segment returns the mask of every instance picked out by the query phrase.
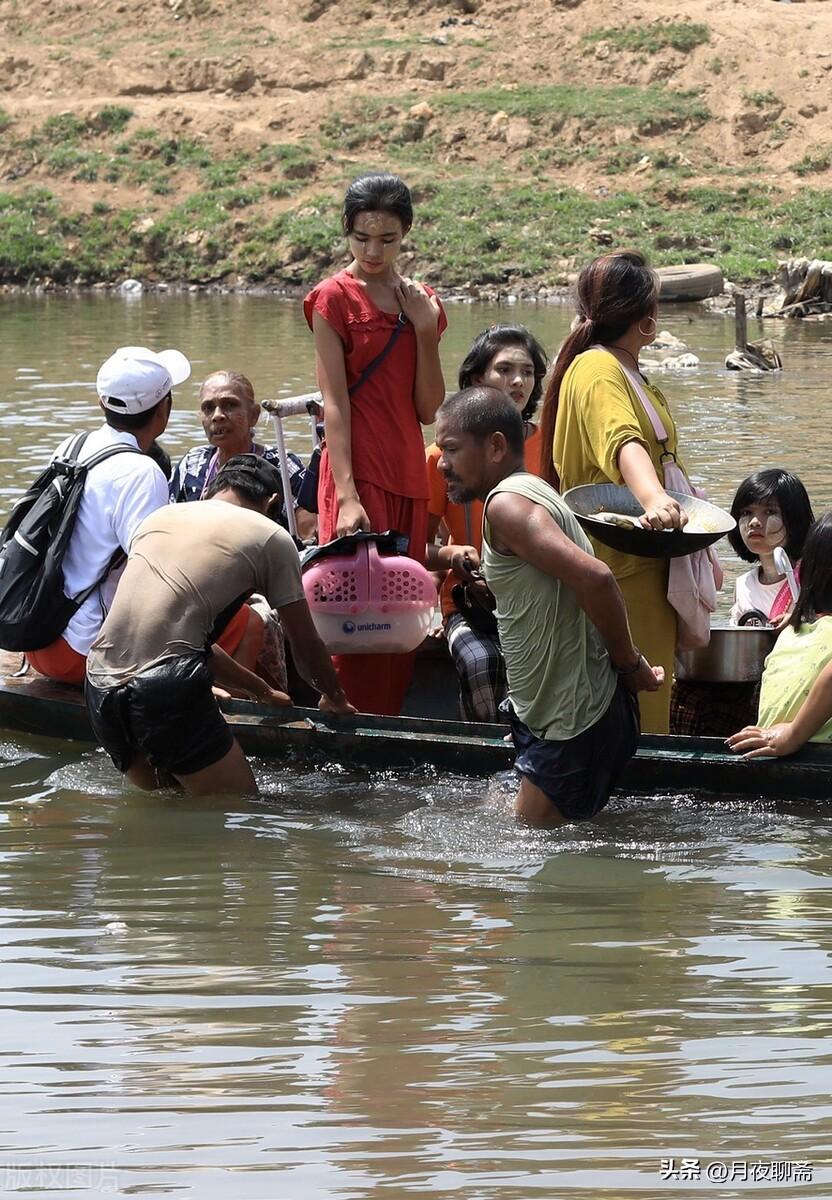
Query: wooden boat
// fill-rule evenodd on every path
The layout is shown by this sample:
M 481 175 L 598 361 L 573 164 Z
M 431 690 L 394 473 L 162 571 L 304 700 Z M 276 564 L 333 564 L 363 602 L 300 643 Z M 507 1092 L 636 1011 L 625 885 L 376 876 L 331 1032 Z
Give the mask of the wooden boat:
M 459 775 L 487 775 L 510 769 L 513 759 L 512 747 L 505 741 L 505 725 L 472 725 L 448 718 L 456 703 L 456 682 L 443 648 L 427 646 L 419 658 L 408 707 L 428 715 L 391 718 L 361 715 L 345 719 L 330 718 L 314 709 L 294 708 L 278 710 L 243 701 L 226 701 L 222 707 L 245 752 L 258 758 L 336 762 L 373 769 L 431 767 Z M 629 792 L 699 792 L 730 796 L 823 800 L 832 799 L 832 746 L 810 746 L 791 758 L 744 761 L 729 753 L 719 739 L 643 735 L 638 752 L 628 767 L 622 787 Z M 93 740 L 80 689 L 54 683 L 32 673 L 16 679 L 21 656 L 0 652 L 0 728 L 84 743 Z

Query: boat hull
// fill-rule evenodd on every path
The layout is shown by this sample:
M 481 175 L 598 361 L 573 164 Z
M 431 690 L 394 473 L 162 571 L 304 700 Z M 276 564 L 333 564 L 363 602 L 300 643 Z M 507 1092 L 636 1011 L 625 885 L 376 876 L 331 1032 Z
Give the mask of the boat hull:
M 432 767 L 441 771 L 465 775 L 489 775 L 512 768 L 513 750 L 505 740 L 505 725 L 475 725 L 439 718 L 357 716 L 343 719 L 330 718 L 314 709 L 291 708 L 279 711 L 236 699 L 223 705 L 229 723 L 246 753 L 264 759 L 335 763 L 373 769 Z M 832 799 L 832 747 L 812 745 L 790 758 L 743 760 L 729 753 L 719 739 L 644 735 L 622 781 L 622 790 L 639 793 L 674 792 L 750 797 L 825 800 Z M 16 680 L 10 674 L 0 680 L 0 728 L 83 743 L 94 741 L 81 691 L 31 675 Z M 19 659 L 0 665 L 16 667 Z

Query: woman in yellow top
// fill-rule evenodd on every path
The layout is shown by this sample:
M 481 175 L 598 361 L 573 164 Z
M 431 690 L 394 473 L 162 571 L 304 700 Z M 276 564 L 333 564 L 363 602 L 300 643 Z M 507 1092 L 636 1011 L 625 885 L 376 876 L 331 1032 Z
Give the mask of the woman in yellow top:
M 547 392 L 541 422 L 542 447 L 541 474 L 563 493 L 573 486 L 610 482 L 628 487 L 643 506 L 646 519 L 653 528 L 680 528 L 688 519 L 678 503 L 665 492 L 662 473 L 662 454 L 677 454 L 676 427 L 662 392 L 642 376 L 639 381 L 667 431 L 667 441 L 660 444 L 629 375 L 640 376 L 639 351 L 655 339 L 659 280 L 640 253 L 626 251 L 600 256 L 583 269 L 578 280 L 579 321 L 560 351 Z M 592 541 L 596 555 L 610 566 L 625 598 L 633 640 L 650 662 L 665 668 L 665 683 L 658 691 L 640 696 L 642 730 L 651 733 L 669 732 L 670 695 L 676 644 L 676 613 L 667 600 L 668 561 L 626 555 Z
M 747 727 L 728 739 L 729 748 L 745 757 L 782 756 L 792 754 L 808 741 L 829 744 L 832 740 L 832 512 L 827 512 L 810 529 L 806 538 L 801 564 L 800 592 L 787 627 L 781 634 L 766 661 L 762 679 L 757 726 Z

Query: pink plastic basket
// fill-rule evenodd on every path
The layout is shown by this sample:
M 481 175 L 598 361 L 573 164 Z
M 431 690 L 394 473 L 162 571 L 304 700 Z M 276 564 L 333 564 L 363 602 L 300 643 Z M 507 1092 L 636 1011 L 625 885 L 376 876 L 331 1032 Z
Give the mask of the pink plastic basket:
M 400 555 L 379 555 L 374 541 L 363 541 L 356 545 L 354 553 L 318 559 L 304 571 L 303 581 L 306 597 L 317 629 L 330 653 L 404 653 L 414 650 L 429 632 L 437 599 L 436 589 L 430 574 L 415 560 Z

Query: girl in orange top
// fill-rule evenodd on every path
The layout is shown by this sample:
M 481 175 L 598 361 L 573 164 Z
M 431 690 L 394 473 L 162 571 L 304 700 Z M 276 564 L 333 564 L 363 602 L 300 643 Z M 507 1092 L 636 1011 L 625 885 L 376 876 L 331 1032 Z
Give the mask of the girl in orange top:
M 435 444 L 427 449 L 428 484 L 429 488 L 427 561 L 430 569 L 449 569 L 441 590 L 445 634 L 459 679 L 461 715 L 467 720 L 487 723 L 499 720 L 498 706 L 505 694 L 505 669 L 496 634 L 473 628 L 467 618 L 457 610 L 452 597 L 453 587 L 462 580 L 470 581 L 470 570 L 479 567 L 482 538 L 482 504 L 479 500 L 463 506 L 449 501 L 446 482 L 437 467 L 441 452 Z M 526 327 L 520 325 L 496 324 L 477 336 L 459 371 L 459 387 L 492 386 L 508 393 L 522 413 L 526 430 L 525 463 L 527 471 L 540 475 L 541 438 L 539 429 L 531 420 L 538 406 L 548 365 L 545 351 Z M 449 538 L 445 546 L 434 545 L 440 523 L 444 523 Z

